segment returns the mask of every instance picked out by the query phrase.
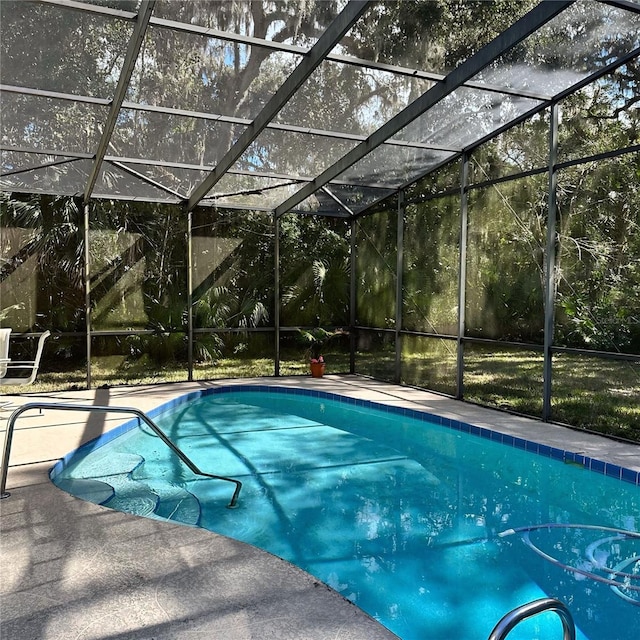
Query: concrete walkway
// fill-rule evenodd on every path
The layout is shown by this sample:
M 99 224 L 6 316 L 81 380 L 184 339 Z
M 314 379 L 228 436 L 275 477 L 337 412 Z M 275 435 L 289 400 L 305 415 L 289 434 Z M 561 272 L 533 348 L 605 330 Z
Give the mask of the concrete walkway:
M 176 639 L 238 640 L 253 639 L 383 640 L 396 637 L 334 591 L 289 563 L 248 545 L 203 530 L 124 514 L 76 499 L 56 488 L 48 479 L 47 472 L 58 458 L 124 421 L 121 415 L 63 413 L 47 409 L 43 416 L 31 411 L 17 421 L 7 487 L 12 496 L 0 502 L 1 551 L 0 580 L 1 609 L 0 636 L 3 640 Z M 233 384 L 263 384 L 320 389 L 355 397 L 426 410 L 552 446 L 582 452 L 588 456 L 640 471 L 640 446 L 633 446 L 469 405 L 430 393 L 349 376 L 328 376 L 320 380 L 289 378 L 194 383 L 3 397 L 18 406 L 34 400 L 114 406 L 132 406 L 146 411 L 195 389 Z M 4 431 L 11 410 L 4 409 L 0 425 Z

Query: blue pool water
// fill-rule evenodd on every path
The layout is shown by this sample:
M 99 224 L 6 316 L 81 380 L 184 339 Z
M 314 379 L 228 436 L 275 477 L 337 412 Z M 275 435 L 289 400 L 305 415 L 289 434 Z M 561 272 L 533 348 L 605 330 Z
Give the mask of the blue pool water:
M 226 509 L 234 485 L 193 475 L 150 430 L 133 422 L 68 456 L 51 472 L 54 483 L 71 493 L 115 509 L 195 525 L 253 544 L 288 560 L 321 579 L 406 640 L 480 640 L 487 637 L 498 620 L 514 607 L 544 596 L 557 597 L 570 607 L 581 640 L 631 640 L 640 629 L 640 533 L 640 489 L 637 474 L 628 470 L 608 469 L 623 480 L 585 469 L 583 464 L 604 472 L 604 463 L 460 424 L 411 412 L 402 414 L 367 403 L 339 402 L 325 394 L 288 393 L 267 390 L 226 390 L 176 403 L 153 418 L 202 471 L 241 479 L 243 486 L 237 509 Z M 563 637 L 556 614 L 546 613 L 522 623 L 509 634 L 509 640 L 543 640 Z

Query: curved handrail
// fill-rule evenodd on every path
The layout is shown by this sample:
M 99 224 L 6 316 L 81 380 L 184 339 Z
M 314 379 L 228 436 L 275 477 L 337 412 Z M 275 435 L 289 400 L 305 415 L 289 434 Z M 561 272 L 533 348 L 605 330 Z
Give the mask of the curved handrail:
M 500 620 L 491 633 L 488 640 L 503 640 L 515 626 L 524 620 L 531 617 L 547 611 L 552 611 L 556 612 L 562 621 L 563 629 L 563 640 L 575 640 L 576 636 L 574 622 L 570 612 L 566 606 L 558 600 L 553 598 L 542 598 L 523 605 L 509 612 Z
M 154 432 L 180 459 L 194 474 L 230 482 L 235 484 L 235 490 L 227 508 L 235 508 L 242 485 L 240 481 L 229 477 L 211 474 L 201 471 L 168 437 L 157 424 L 152 421 L 146 414 L 137 408 L 129 407 L 90 405 L 78 405 L 74 404 L 33 402 L 24 405 L 16 409 L 9 418 L 5 435 L 5 442 L 0 479 L 0 498 L 7 498 L 10 494 L 5 491 L 13 432 L 16 420 L 23 413 L 32 409 L 46 409 L 68 411 L 79 411 L 113 413 L 125 413 L 134 415 L 147 424 Z

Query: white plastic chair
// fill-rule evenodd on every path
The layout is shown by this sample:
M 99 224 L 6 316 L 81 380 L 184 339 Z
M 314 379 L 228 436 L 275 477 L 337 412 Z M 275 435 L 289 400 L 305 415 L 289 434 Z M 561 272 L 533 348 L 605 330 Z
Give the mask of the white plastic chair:
M 11 328 L 0 328 L 0 378 L 2 378 L 6 375 L 7 369 L 7 365 L 9 361 L 9 355 L 8 357 Z
M 45 341 L 50 334 L 49 329 L 40 335 L 35 358 L 31 361 L 15 361 L 9 360 L 1 366 L 5 368 L 5 376 L 0 376 L 0 386 L 6 386 L 29 385 L 35 381 L 39 367 Z M 14 369 L 25 370 L 30 370 L 29 375 L 24 377 L 15 377 L 7 378 L 6 373 Z M 8 355 L 9 338 L 7 335 L 7 353 Z

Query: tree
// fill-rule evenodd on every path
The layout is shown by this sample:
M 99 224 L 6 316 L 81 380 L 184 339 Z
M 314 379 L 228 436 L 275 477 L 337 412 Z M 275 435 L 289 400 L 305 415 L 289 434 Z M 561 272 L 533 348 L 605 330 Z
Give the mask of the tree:
M 281 324 L 288 326 L 313 326 L 317 324 L 344 325 L 349 323 L 349 298 L 350 282 L 348 225 L 341 219 L 321 219 L 309 216 L 300 217 L 288 214 L 281 219 L 280 269 L 281 273 Z

